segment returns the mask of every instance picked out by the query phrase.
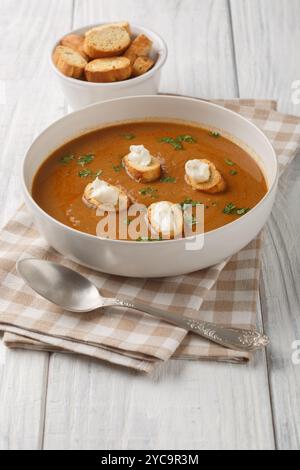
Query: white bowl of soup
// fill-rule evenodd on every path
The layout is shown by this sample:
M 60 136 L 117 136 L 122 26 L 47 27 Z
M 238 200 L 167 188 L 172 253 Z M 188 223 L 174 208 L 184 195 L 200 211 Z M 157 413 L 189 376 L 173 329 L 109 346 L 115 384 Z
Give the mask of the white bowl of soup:
M 63 93 L 72 109 L 76 110 L 91 104 L 102 101 L 122 97 L 137 95 L 150 95 L 158 93 L 162 69 L 167 59 L 168 53 L 167 45 L 161 36 L 153 31 L 138 25 L 130 24 L 132 39 L 140 35 L 144 35 L 152 41 L 152 47 L 149 55 L 154 62 L 153 67 L 148 71 L 142 75 L 122 81 L 107 83 L 96 83 L 87 81 L 82 79 L 80 80 L 64 75 L 56 66 L 53 59 L 53 55 L 56 48 L 60 43 L 61 39 L 55 43 L 51 49 L 49 58 L 51 67 L 55 75 Z M 83 35 L 88 31 L 96 27 L 107 23 L 99 23 L 86 26 L 69 32 L 68 35 Z
M 25 157 L 23 165 L 23 185 L 26 204 L 40 232 L 52 247 L 67 257 L 83 265 L 102 272 L 129 277 L 159 277 L 179 275 L 209 267 L 218 263 L 242 249 L 260 232 L 271 212 L 277 187 L 278 171 L 277 159 L 272 146 L 261 130 L 240 115 L 217 105 L 189 98 L 166 96 L 138 96 L 117 99 L 96 104 L 67 115 L 50 126 L 33 142 Z M 145 207 L 145 219 L 149 206 L 166 201 L 182 210 L 186 207 L 200 208 L 204 225 L 201 231 L 167 239 L 160 237 L 135 237 L 124 236 L 124 228 L 132 226 L 132 216 L 125 212 L 119 222 L 122 226 L 123 235 L 109 238 L 98 231 L 99 220 L 108 214 L 98 215 L 94 207 L 86 204 L 83 199 L 85 189 L 97 179 L 103 184 L 118 188 L 128 195 L 131 202 Z M 161 163 L 161 174 L 155 181 L 145 182 L 133 179 L 123 166 L 124 158 L 130 151 L 142 145 Z M 206 192 L 192 187 L 186 177 L 186 163 L 197 159 L 211 162 L 221 175 L 225 183 L 220 192 Z M 197 224 L 192 213 L 188 225 Z M 137 233 L 140 226 L 135 224 Z

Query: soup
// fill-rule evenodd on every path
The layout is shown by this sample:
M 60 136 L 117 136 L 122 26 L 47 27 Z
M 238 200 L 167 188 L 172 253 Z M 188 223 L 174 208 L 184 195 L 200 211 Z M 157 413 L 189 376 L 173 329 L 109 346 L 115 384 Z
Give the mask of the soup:
M 120 189 L 133 201 L 148 207 L 159 201 L 166 201 L 182 206 L 189 203 L 194 207 L 201 203 L 204 207 L 204 232 L 210 231 L 223 226 L 241 217 L 250 210 L 263 198 L 267 191 L 266 181 L 259 166 L 251 155 L 242 148 L 218 132 L 181 122 L 137 121 L 105 127 L 80 136 L 62 146 L 53 152 L 40 167 L 34 179 L 32 190 L 33 197 L 39 206 L 51 216 L 66 225 L 95 236 L 99 219 L 96 209 L 84 203 L 83 196 L 87 186 L 98 178 Z M 124 156 L 128 155 L 131 146 L 142 146 L 160 162 L 161 170 L 159 177 L 155 181 L 145 182 L 132 178 L 124 166 Z M 198 160 L 205 162 L 210 162 L 217 170 L 225 184 L 219 192 L 209 192 L 195 189 L 187 178 L 187 162 Z M 123 221 L 129 224 L 130 220 Z

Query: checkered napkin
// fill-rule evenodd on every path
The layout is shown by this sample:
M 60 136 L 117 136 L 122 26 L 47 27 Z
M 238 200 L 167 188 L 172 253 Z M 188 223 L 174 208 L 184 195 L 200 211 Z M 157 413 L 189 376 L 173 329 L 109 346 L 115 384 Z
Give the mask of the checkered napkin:
M 213 267 L 192 274 L 161 279 L 132 279 L 102 274 L 74 264 L 49 247 L 37 232 L 27 211 L 22 207 L 14 217 L 0 233 L 0 331 L 4 331 L 4 341 L 7 346 L 28 349 L 77 353 L 149 373 L 156 365 L 172 357 L 184 359 L 205 359 L 240 363 L 248 361 L 250 356 L 243 352 L 232 351 L 213 344 L 195 335 L 139 312 L 117 308 L 111 308 L 82 315 L 65 312 L 35 294 L 16 273 L 15 264 L 18 259 L 32 256 L 57 262 L 75 269 L 93 281 L 105 296 L 124 295 L 151 305 L 195 318 L 222 323 L 232 327 L 255 327 L 256 303 L 258 291 L 261 235 L 233 257 Z M 239 100 L 217 102 L 239 113 L 251 120 L 263 130 L 274 145 L 282 171 L 297 153 L 300 142 L 300 118 L 276 113 L 276 103 L 271 101 Z

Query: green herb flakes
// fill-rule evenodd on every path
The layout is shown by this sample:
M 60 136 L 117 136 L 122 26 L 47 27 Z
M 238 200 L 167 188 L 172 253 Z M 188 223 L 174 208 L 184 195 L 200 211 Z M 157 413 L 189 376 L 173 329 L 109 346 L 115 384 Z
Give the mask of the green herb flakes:
M 60 158 L 60 163 L 65 165 L 69 163 L 73 160 L 74 160 L 74 155 L 70 154 L 71 155 L 65 155 Z
M 77 163 L 83 167 L 84 166 L 89 163 L 91 163 L 94 159 L 94 155 L 92 154 L 87 154 L 79 157 Z
M 140 195 L 146 196 L 148 195 L 154 198 L 158 197 L 157 191 L 158 190 L 151 187 L 146 187 L 139 190 Z
M 218 132 L 214 131 L 210 131 L 209 134 L 209 135 L 214 138 L 218 138 L 222 135 Z
M 78 174 L 78 176 L 82 178 L 91 177 L 98 177 L 102 174 L 102 170 L 98 170 L 95 172 L 93 172 L 93 170 L 87 168 L 83 168 L 85 169 L 79 171 Z
M 196 139 L 190 135 L 180 135 L 175 138 L 171 137 L 164 137 L 160 139 L 160 142 L 163 142 L 172 145 L 175 150 L 183 150 L 183 146 L 182 143 L 196 143 Z
M 122 137 L 127 140 L 133 140 L 136 136 L 134 134 L 130 133 L 124 133 L 126 134 L 122 134 Z
M 160 182 L 165 183 L 176 183 L 176 179 L 175 177 L 165 176 L 166 177 L 162 177 L 160 180 Z
M 172 145 L 175 150 L 182 150 L 183 148 L 183 146 L 180 141 L 178 141 L 175 139 L 171 137 L 162 137 L 164 138 L 160 139 L 160 142 L 166 143 Z
M 124 168 L 122 163 L 119 165 L 112 165 L 113 168 L 116 173 L 118 173 Z
M 235 204 L 231 203 L 230 203 L 226 205 L 223 211 L 224 214 L 231 215 L 236 215 L 240 216 L 245 215 L 248 211 L 249 213 L 250 208 L 238 208 Z
M 195 201 L 191 199 L 186 199 L 180 203 L 180 206 L 183 208 L 188 205 L 192 205 L 190 206 L 195 207 L 202 204 L 200 201 Z

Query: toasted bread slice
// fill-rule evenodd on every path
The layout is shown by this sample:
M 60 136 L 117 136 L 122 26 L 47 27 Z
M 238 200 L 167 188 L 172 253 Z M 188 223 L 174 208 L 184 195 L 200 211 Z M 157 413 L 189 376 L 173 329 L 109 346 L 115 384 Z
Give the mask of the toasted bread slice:
M 154 63 L 154 59 L 153 61 L 150 57 L 144 56 L 139 56 L 135 61 L 132 67 L 132 76 L 135 77 L 139 76 L 144 74 L 153 67 Z
M 93 28 L 85 32 L 85 36 L 89 35 L 92 31 L 103 29 L 104 27 L 113 26 L 118 26 L 123 28 L 127 31 L 130 36 L 131 34 L 131 30 L 130 25 L 128 21 L 123 21 L 121 22 L 117 22 L 109 23 L 105 25 L 100 25 Z
M 124 56 L 128 58 L 133 65 L 137 58 L 137 57 L 142 56 L 148 56 L 151 50 L 152 46 L 152 42 L 148 37 L 143 34 L 139 34 L 133 41 L 124 54 Z
M 124 210 L 130 206 L 131 201 L 125 192 L 121 189 L 116 186 L 111 185 L 107 183 L 107 185 L 117 190 L 119 194 L 118 201 L 118 205 L 114 206 L 110 204 L 101 203 L 98 199 L 95 199 L 92 195 L 93 189 L 93 182 L 87 185 L 84 191 L 82 199 L 85 204 L 90 208 L 95 209 L 99 209 L 103 211 L 112 212 L 119 212 L 120 208 Z
M 68 47 L 78 52 L 86 61 L 90 61 L 89 57 L 85 54 L 83 47 L 84 41 L 84 36 L 79 35 L 75 34 L 70 34 L 66 36 L 60 41 L 60 45 Z
M 85 68 L 85 75 L 87 80 L 91 82 L 113 82 L 120 81 L 128 79 L 131 75 L 132 68 L 130 63 L 128 59 L 124 57 L 113 57 L 111 58 L 95 59 L 87 64 Z
M 92 58 L 101 58 L 118 56 L 122 54 L 128 47 L 131 41 L 130 36 L 126 30 L 122 27 L 115 25 L 108 25 L 90 32 L 90 33 L 85 36 L 84 45 L 84 50 L 87 55 Z
M 156 233 L 160 236 L 165 239 L 169 239 L 183 236 L 183 216 L 182 211 L 179 205 L 172 203 L 168 201 L 161 201 L 152 204 L 148 207 L 147 214 L 148 220 L 151 226 Z M 159 209 L 160 207 L 165 215 L 159 219 Z M 162 219 L 164 218 L 165 220 L 163 223 Z
M 127 154 L 123 159 L 123 163 L 126 171 L 129 176 L 134 180 L 141 183 L 147 183 L 152 182 L 160 178 L 161 172 L 161 165 L 159 160 L 155 157 L 151 157 L 151 164 L 146 167 L 141 166 L 133 164 L 129 159 Z
M 197 190 L 212 194 L 219 193 L 225 191 L 226 187 L 226 183 L 221 173 L 218 171 L 213 163 L 206 159 L 201 159 L 201 162 L 208 164 L 210 169 L 210 179 L 206 182 L 200 183 L 195 181 L 186 174 L 185 177 L 186 182 L 195 190 Z
M 81 78 L 84 72 L 85 66 L 87 65 L 87 61 L 77 52 L 70 47 L 62 46 L 57 46 L 54 52 L 53 56 L 53 60 L 57 68 L 65 75 L 74 78 Z

